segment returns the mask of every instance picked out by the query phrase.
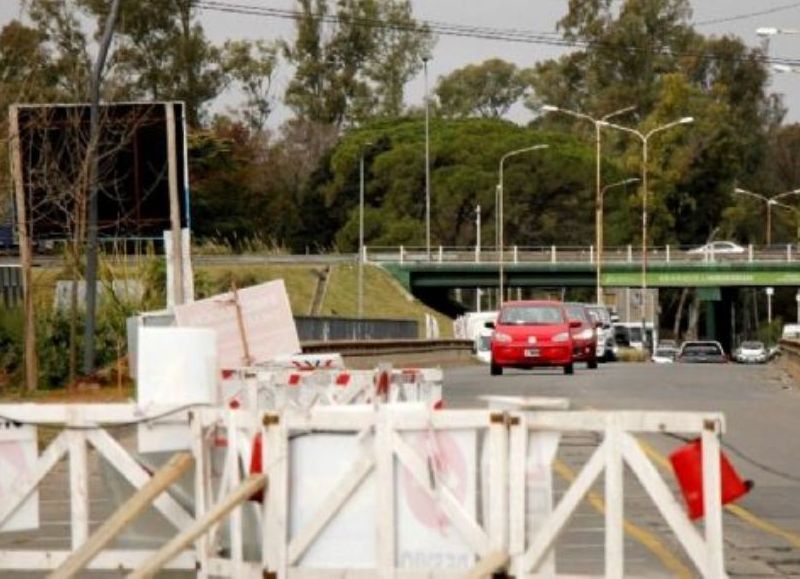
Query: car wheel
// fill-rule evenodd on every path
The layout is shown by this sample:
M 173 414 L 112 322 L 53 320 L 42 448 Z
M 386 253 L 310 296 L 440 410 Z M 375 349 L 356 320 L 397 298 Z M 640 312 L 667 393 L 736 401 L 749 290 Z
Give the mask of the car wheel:
M 564 374 L 566 375 L 570 375 L 574 374 L 574 365 L 573 363 L 569 363 L 563 367 Z
M 491 361 L 490 366 L 490 375 L 494 376 L 498 376 L 503 374 L 503 368 Z
M 590 369 L 597 369 L 598 367 L 598 363 L 597 358 L 591 358 L 587 363 L 587 368 Z

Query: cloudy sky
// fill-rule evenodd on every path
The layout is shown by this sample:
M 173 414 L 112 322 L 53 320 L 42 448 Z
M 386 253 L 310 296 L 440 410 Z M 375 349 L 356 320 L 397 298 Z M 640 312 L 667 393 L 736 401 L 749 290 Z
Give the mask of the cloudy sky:
M 418 18 L 439 22 L 540 32 L 555 32 L 556 22 L 566 13 L 567 0 L 411 0 Z M 762 27 L 777 27 L 800 30 L 800 3 L 786 0 L 693 0 L 694 19 L 700 32 L 717 36 L 731 34 L 741 37 L 747 44 L 755 46 L 760 42 L 755 29 Z M 494 57 L 502 58 L 522 66 L 529 66 L 536 61 L 557 56 L 563 50 L 558 47 L 447 36 L 440 36 L 429 65 L 431 84 L 439 76 L 462 66 Z M 292 38 L 293 22 L 278 19 L 208 11 L 202 13 L 202 20 L 208 36 L 218 42 L 231 38 L 267 39 Z M 789 111 L 787 121 L 800 122 L 800 73 L 773 74 L 772 91 L 783 94 Z M 800 59 L 800 35 L 780 34 L 772 37 L 769 49 L 770 56 Z M 294 8 L 294 0 L 221 0 L 227 3 L 272 8 Z M 0 0 L 0 24 L 18 16 L 20 11 L 20 0 Z M 424 94 L 422 75 L 408 84 L 407 97 L 408 102 L 421 102 Z M 282 70 L 277 75 L 274 86 L 276 96 L 281 94 L 288 80 L 288 71 Z M 514 112 L 515 120 L 523 122 L 530 113 L 520 110 Z M 236 101 L 235 95 L 228 95 L 224 102 L 229 104 Z M 284 115 L 279 110 L 274 121 Z M 726 22 L 706 23 L 722 19 Z

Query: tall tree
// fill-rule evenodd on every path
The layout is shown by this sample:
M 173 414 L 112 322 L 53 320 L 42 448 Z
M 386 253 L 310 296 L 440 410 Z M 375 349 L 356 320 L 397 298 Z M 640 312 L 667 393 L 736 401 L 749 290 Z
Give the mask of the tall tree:
M 496 118 L 504 116 L 511 107 L 522 99 L 530 87 L 531 75 L 526 71 L 520 71 L 514 64 L 498 59 L 491 59 L 479 64 L 469 65 L 455 71 L 440 79 L 435 90 L 440 102 L 440 111 L 447 116 L 457 117 L 478 116 Z
M 735 181 L 756 170 L 761 162 L 766 134 L 783 114 L 778 102 L 767 94 L 768 74 L 760 51 L 747 48 L 741 40 L 729 37 L 707 38 L 695 32 L 689 21 L 691 14 L 688 0 L 626 0 L 621 6 L 609 0 L 570 0 L 568 14 L 559 22 L 566 38 L 588 44 L 588 48 L 537 65 L 533 81 L 536 94 L 529 104 L 535 109 L 544 102 L 598 116 L 629 105 L 637 106 L 633 123 L 646 130 L 685 116 L 694 116 L 694 125 L 657 136 L 651 145 L 650 190 L 653 242 L 701 243 L 721 219 Z M 641 142 L 621 133 L 607 131 L 607 153 L 623 154 L 630 171 L 641 171 Z M 630 199 L 628 225 L 615 221 L 614 225 L 635 234 L 642 193 Z M 567 123 L 574 127 L 587 128 L 567 118 L 549 116 L 543 123 L 550 126 Z
M 194 0 L 150 0 L 146 2 L 123 0 L 116 49 L 112 63 L 116 67 L 118 83 L 125 88 L 129 97 L 148 98 L 155 100 L 179 100 L 186 103 L 188 121 L 192 127 L 199 127 L 206 119 L 206 107 L 234 81 L 240 82 L 247 100 L 248 121 L 262 123 L 269 111 L 269 83 L 275 63 L 275 49 L 264 42 L 234 41 L 222 46 L 214 44 L 207 38 L 198 17 L 198 8 Z M 105 18 L 109 3 L 105 0 L 78 0 L 90 14 Z
M 300 118 L 306 121 L 340 126 L 346 122 L 355 123 L 376 112 L 389 115 L 398 114 L 402 109 L 403 86 L 421 68 L 421 56 L 429 50 L 432 42 L 429 30 L 413 21 L 409 0 L 341 0 L 332 14 L 326 0 L 298 0 L 301 16 L 298 21 L 296 38 L 293 43 L 284 45 L 285 57 L 295 68 L 295 74 L 286 91 L 285 100 Z

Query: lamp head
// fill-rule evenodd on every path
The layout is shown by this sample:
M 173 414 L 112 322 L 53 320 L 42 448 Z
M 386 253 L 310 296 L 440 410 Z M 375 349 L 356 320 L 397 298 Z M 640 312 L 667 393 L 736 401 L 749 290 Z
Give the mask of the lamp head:
M 679 122 L 681 124 L 689 124 L 694 122 L 694 118 L 690 116 L 688 116 L 680 119 Z
M 766 37 L 773 36 L 779 34 L 779 29 L 774 27 L 763 27 L 756 29 L 757 36 Z
M 775 72 L 784 73 L 789 73 L 793 70 L 791 66 L 784 64 L 774 64 L 773 63 L 772 68 Z
M 749 192 L 741 188 L 737 187 L 736 187 L 734 191 L 737 193 L 749 193 Z
M 559 108 L 558 107 L 553 105 L 545 104 L 546 105 L 542 105 L 541 110 L 545 112 L 555 112 L 559 110 Z

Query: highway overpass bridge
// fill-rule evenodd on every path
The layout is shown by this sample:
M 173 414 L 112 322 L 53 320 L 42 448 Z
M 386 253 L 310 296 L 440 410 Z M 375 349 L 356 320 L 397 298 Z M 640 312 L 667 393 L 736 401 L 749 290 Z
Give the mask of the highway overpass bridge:
M 647 288 L 705 288 L 698 295 L 699 299 L 706 302 L 701 330 L 705 337 L 716 338 L 728 348 L 733 348 L 737 332 L 736 296 L 742 288 L 800 288 L 800 254 L 796 245 L 766 248 L 745 247 L 742 253 L 713 255 L 693 253 L 681 248 L 654 248 L 647 253 Z M 497 289 L 499 280 L 499 252 L 436 248 L 430 254 L 418 248 L 370 248 L 364 253 L 369 262 L 380 264 L 402 283 L 407 290 L 429 305 L 452 315 L 458 313 L 459 306 L 452 301 L 454 289 Z M 594 288 L 596 284 L 597 265 L 593 248 L 511 248 L 504 251 L 504 285 L 508 288 Z M 608 249 L 604 253 L 600 279 L 604 288 L 639 288 L 642 284 L 642 253 L 630 247 Z
M 647 287 L 659 288 L 706 287 L 710 288 L 771 287 L 800 287 L 800 254 L 797 247 L 790 245 L 766 249 L 749 247 L 740 254 L 707 255 L 688 252 L 679 248 L 653 248 L 647 255 Z M 416 293 L 427 288 L 493 288 L 498 286 L 500 254 L 495 251 L 490 252 L 460 249 L 434 248 L 430 254 L 419 248 L 367 248 L 365 256 L 368 262 L 380 264 L 391 273 L 410 291 Z M 596 283 L 597 265 L 593 248 L 510 248 L 503 252 L 504 285 L 511 288 L 594 287 Z M 631 247 L 606 249 L 600 274 L 602 286 L 610 288 L 640 287 L 642 283 L 642 267 L 641 252 Z

